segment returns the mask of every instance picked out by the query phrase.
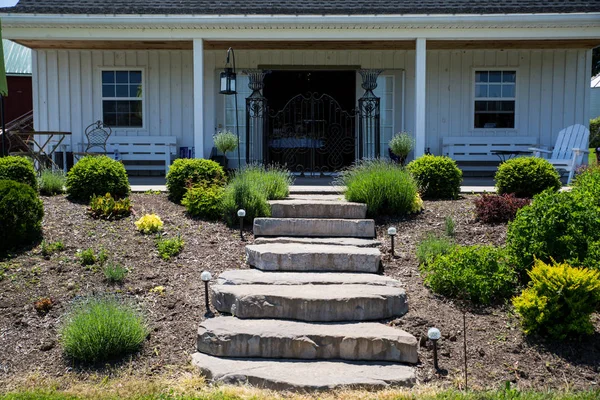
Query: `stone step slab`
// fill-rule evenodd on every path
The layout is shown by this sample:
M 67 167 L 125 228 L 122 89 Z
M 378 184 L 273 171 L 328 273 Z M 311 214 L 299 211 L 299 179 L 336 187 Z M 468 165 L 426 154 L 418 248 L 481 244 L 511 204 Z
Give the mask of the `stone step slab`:
M 345 201 L 345 198 L 343 194 L 290 194 L 285 200 L 300 200 L 311 201 L 315 200 L 320 201 L 335 201 L 339 202 L 341 201 Z
M 416 373 L 413 367 L 396 363 L 382 362 L 318 361 L 267 359 L 242 359 L 220 358 L 198 352 L 192 355 L 192 363 L 210 380 L 227 384 L 249 384 L 256 387 L 277 390 L 302 391 L 319 391 L 343 388 L 383 389 L 393 387 L 413 387 L 416 382 Z
M 365 238 L 375 238 L 375 222 L 371 219 L 332 219 L 310 218 L 255 218 L 253 228 L 254 236 L 275 236 L 279 237 L 283 236 L 296 237 L 342 237 Z
M 314 272 L 265 272 L 254 269 L 247 269 L 243 270 L 229 270 L 220 274 L 216 281 L 217 285 L 326 285 L 330 284 L 339 285 L 351 284 L 400 287 L 402 283 L 392 278 L 381 275 L 362 273 L 346 273 Z M 300 289 L 289 289 L 292 290 L 302 290 Z
M 343 201 L 336 202 L 324 200 L 318 200 L 277 200 L 269 201 L 271 208 L 271 216 L 274 218 L 323 218 L 346 219 L 362 219 L 366 218 L 367 208 L 367 204 Z
M 361 285 L 305 285 L 292 287 L 288 285 L 213 285 L 213 305 L 219 312 L 231 314 L 236 317 L 245 318 L 263 319 L 267 318 L 288 319 L 315 322 L 360 321 L 378 320 L 401 316 L 407 312 L 408 306 L 405 292 L 402 288 L 389 286 Z
M 365 272 L 375 273 L 379 270 L 381 258 L 379 249 L 373 248 L 362 248 L 354 246 L 343 246 L 312 244 L 291 244 L 269 243 L 271 244 L 247 245 L 245 249 L 248 264 L 261 270 L 268 271 L 312 271 Z
M 381 241 L 372 239 L 350 238 L 313 238 L 291 237 L 259 237 L 254 240 L 254 244 L 267 244 L 271 243 L 294 244 L 292 243 L 309 244 L 333 245 L 342 246 L 371 247 L 378 247 L 382 245 Z
M 242 319 L 231 317 L 221 317 L 206 320 L 199 325 L 197 341 L 197 350 L 203 353 L 221 357 L 243 357 L 302 359 L 327 359 L 381 361 L 412 363 L 418 363 L 417 338 L 404 331 L 379 323 L 368 322 L 354 323 L 310 323 L 286 320 L 258 319 Z

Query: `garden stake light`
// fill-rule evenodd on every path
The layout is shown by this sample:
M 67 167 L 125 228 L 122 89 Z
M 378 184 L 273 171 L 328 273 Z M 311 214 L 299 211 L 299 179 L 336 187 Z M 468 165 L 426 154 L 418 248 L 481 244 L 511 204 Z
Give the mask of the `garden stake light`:
M 208 284 L 212 277 L 210 272 L 208 271 L 203 271 L 201 274 L 201 280 L 204 282 L 205 286 L 205 297 L 206 309 L 205 318 L 212 318 L 214 317 L 214 313 L 210 310 L 209 295 L 209 289 Z
M 245 215 L 246 217 L 246 211 L 243 209 L 239 209 L 241 210 L 238 210 L 237 214 L 240 219 L 240 237 L 242 241 L 244 241 L 243 230 L 243 222 Z
M 393 258 L 395 256 L 394 245 L 394 238 L 397 233 L 397 231 L 395 227 L 390 227 L 387 232 L 390 237 L 391 243 L 391 252 Z
M 433 327 L 428 330 L 428 331 L 427 335 L 429 339 L 430 340 L 431 340 L 433 344 L 434 358 L 434 368 L 437 370 L 435 371 L 439 370 L 438 362 L 437 349 L 437 341 L 441 338 L 441 334 L 439 329 Z

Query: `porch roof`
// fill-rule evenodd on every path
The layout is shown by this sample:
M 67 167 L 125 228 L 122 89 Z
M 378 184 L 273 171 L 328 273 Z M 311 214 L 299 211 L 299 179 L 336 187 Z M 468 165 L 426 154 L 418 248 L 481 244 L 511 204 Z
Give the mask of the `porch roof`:
M 512 0 L 508 1 L 486 0 L 368 0 L 330 0 L 325 2 L 321 0 L 222 0 L 218 1 L 210 0 L 20 0 L 16 6 L 3 9 L 4 12 L 22 14 L 110 14 L 131 15 L 135 14 L 212 15 L 224 14 L 231 15 L 375 15 L 445 15 L 462 14 L 470 15 L 579 13 L 591 13 L 600 12 L 600 0 L 549 0 L 544 2 L 537 0 Z

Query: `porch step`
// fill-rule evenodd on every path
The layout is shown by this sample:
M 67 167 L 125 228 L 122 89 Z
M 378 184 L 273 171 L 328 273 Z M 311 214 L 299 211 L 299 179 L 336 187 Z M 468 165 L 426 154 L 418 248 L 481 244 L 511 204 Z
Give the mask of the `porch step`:
M 269 202 L 271 209 L 271 216 L 274 218 L 324 218 L 347 219 L 362 219 L 366 217 L 367 209 L 366 204 L 343 201 L 319 200 L 275 200 Z
M 400 282 L 387 276 L 373 274 L 359 273 L 308 272 L 265 272 L 254 269 L 247 269 L 243 270 L 228 270 L 220 274 L 216 281 L 218 285 L 327 285 L 364 285 L 383 286 L 400 287 Z M 289 290 L 294 291 L 302 290 L 302 288 L 289 288 Z
M 197 348 L 202 353 L 225 357 L 249 357 L 303 359 L 329 359 L 402 362 L 409 363 L 418 363 L 417 342 L 415 337 L 404 331 L 379 323 L 310 323 L 294 321 L 259 319 L 248 319 L 244 320 L 232 317 L 221 317 L 207 320 L 200 324 L 198 331 Z
M 213 285 L 213 304 L 218 311 L 228 313 L 240 318 L 267 318 L 290 319 L 305 321 L 323 322 L 379 320 L 404 315 L 408 309 L 405 291 L 399 287 L 366 285 L 304 285 L 293 291 L 289 285 Z
M 342 237 L 371 238 L 375 238 L 375 222 L 371 219 L 326 219 L 304 218 L 255 218 L 254 222 L 253 231 L 255 236 L 282 236 L 305 237 Z
M 291 237 L 259 237 L 254 240 L 254 244 L 268 244 L 272 243 L 291 244 L 313 244 L 328 245 L 345 246 L 368 247 L 378 247 L 382 244 L 380 241 L 371 239 L 351 238 L 313 238 Z
M 326 390 L 341 388 L 351 388 L 380 389 L 392 387 L 410 387 L 416 384 L 416 373 L 413 367 L 395 363 L 377 362 L 326 361 L 322 360 L 314 361 L 278 359 L 251 359 L 245 358 L 239 359 L 221 358 L 196 352 L 192 357 L 192 363 L 199 368 L 208 379 L 228 384 L 249 384 L 253 386 L 275 390 L 309 391 Z
M 276 243 L 271 244 L 251 245 L 246 246 L 247 263 L 263 271 L 315 271 L 328 272 L 332 271 L 347 272 L 369 272 L 374 273 L 379 270 L 381 257 L 379 249 L 373 248 L 362 248 L 354 246 L 345 246 L 310 244 L 296 244 L 292 245 Z

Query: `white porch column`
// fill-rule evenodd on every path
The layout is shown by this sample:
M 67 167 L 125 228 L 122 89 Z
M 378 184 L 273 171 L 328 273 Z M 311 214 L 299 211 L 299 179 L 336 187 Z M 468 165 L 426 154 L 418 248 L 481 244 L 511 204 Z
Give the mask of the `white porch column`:
M 415 72 L 415 148 L 415 159 L 423 155 L 425 151 L 425 136 L 426 114 L 426 38 L 416 38 L 416 45 Z
M 193 102 L 194 124 L 194 136 L 195 158 L 204 158 L 204 139 L 203 135 L 204 129 L 204 75 L 203 39 L 193 39 Z

